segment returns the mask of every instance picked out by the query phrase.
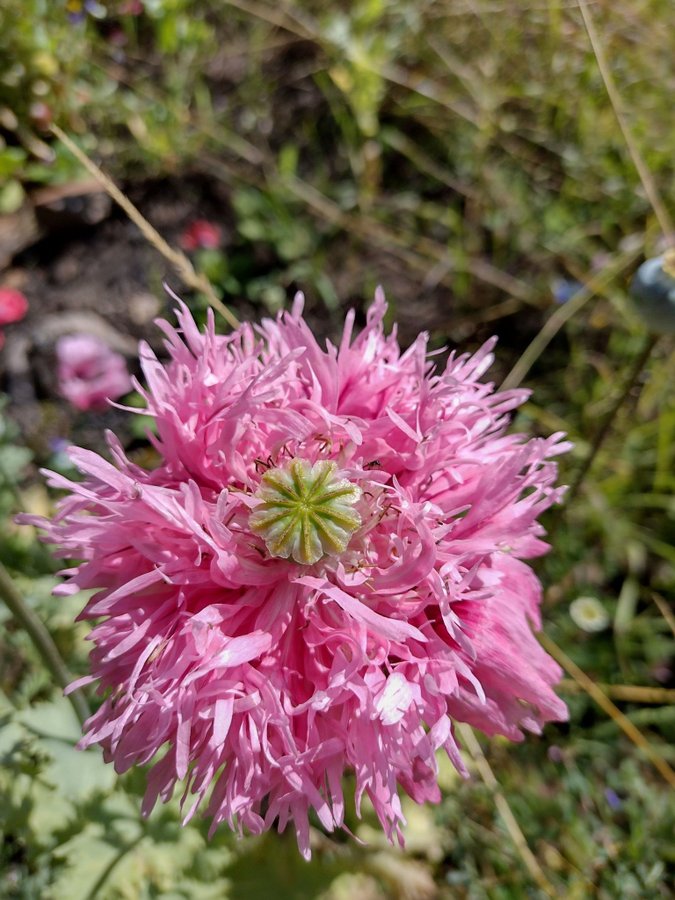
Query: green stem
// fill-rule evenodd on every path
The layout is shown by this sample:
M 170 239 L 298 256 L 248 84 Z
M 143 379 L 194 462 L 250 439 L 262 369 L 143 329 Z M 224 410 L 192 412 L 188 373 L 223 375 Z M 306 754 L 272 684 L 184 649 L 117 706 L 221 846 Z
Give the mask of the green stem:
M 634 362 L 622 390 L 606 414 L 595 436 L 588 454 L 581 467 L 577 473 L 566 495 L 565 501 L 568 505 L 576 496 L 597 455 L 610 431 L 617 414 L 625 402 L 651 355 L 658 340 L 658 335 L 650 335 L 647 340 L 642 350 Z
M 673 278 L 675 278 L 675 247 L 672 247 L 665 252 L 662 269 L 665 272 Z
M 14 502 L 14 508 L 17 513 L 23 512 L 29 507 L 22 492 L 17 485 L 15 479 L 10 478 L 0 460 L 0 485 L 12 495 Z M 34 542 L 33 547 L 39 556 L 41 565 L 45 567 L 47 571 L 52 573 L 57 570 L 54 559 L 42 542 Z
M 102 888 L 115 868 L 126 855 L 135 849 L 146 836 L 144 832 L 127 844 L 124 845 L 104 869 L 89 892 L 86 896 L 86 900 L 95 900 L 100 894 Z
M 28 635 L 46 666 L 58 684 L 64 688 L 73 680 L 52 638 L 44 624 L 32 608 L 26 604 L 5 567 L 0 562 L 0 597 L 12 614 Z M 74 690 L 68 697 L 81 724 L 91 715 L 86 699 L 80 690 Z
M 624 272 L 640 254 L 641 250 L 633 250 L 617 256 L 605 269 L 589 278 L 588 282 L 566 303 L 555 310 L 544 323 L 540 330 L 523 352 L 501 385 L 501 390 L 508 390 L 518 387 L 555 337 L 568 321 L 573 317 L 597 294 L 602 292 L 616 277 Z

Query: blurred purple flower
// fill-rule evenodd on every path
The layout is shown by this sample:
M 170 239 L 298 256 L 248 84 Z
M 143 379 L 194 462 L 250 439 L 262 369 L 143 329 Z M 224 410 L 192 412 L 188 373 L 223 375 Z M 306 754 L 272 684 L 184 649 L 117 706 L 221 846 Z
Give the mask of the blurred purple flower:
M 66 4 L 66 8 L 70 22 L 76 24 L 82 22 L 89 15 L 98 19 L 105 18 L 107 12 L 106 8 L 94 0 L 69 0 Z
M 63 453 L 70 446 L 70 442 L 66 438 L 60 437 L 53 437 L 49 439 L 48 445 L 51 452 L 55 454 Z
M 550 285 L 553 298 L 557 304 L 562 305 L 566 303 L 579 291 L 584 287 L 581 283 L 573 279 L 567 279 L 562 277 L 553 279 Z
M 604 791 L 604 795 L 609 805 L 613 810 L 617 810 L 621 808 L 622 802 L 619 796 L 614 790 L 610 788 L 606 788 Z
M 60 393 L 76 408 L 83 411 L 101 409 L 106 407 L 108 399 L 116 399 L 131 389 L 132 384 L 124 357 L 113 350 L 98 337 L 86 334 L 62 336 L 56 343 L 57 373 Z
M 547 753 L 549 760 L 555 763 L 560 763 L 564 761 L 564 756 L 561 748 L 557 745 L 553 744 L 548 748 Z

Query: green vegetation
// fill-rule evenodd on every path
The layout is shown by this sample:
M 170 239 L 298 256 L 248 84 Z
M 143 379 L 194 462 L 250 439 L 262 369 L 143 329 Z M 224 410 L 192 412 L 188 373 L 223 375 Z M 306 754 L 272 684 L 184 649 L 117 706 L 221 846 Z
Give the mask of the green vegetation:
M 222 202 L 223 246 L 193 254 L 223 300 L 245 318 L 278 310 L 302 287 L 319 331 L 334 336 L 347 306 L 358 305 L 382 282 L 405 338 L 427 327 L 436 346 L 474 347 L 493 332 L 500 336 L 494 379 L 504 379 L 545 323 L 570 311 L 569 319 L 527 369 L 514 371 L 534 393 L 515 424 L 522 431 L 566 430 L 577 447 L 561 464 L 562 481 L 571 483 L 649 336 L 627 298 L 627 284 L 638 263 L 662 248 L 663 215 L 655 216 L 612 108 L 579 8 L 562 0 L 355 1 L 351 3 L 155 0 L 85 4 L 76 22 L 77 3 L 5 0 L 0 7 L 0 214 L 17 214 L 43 185 L 61 185 L 81 176 L 80 167 L 48 130 L 53 120 L 129 192 L 149 182 L 206 184 Z M 176 802 L 141 821 L 142 772 L 117 778 L 96 752 L 73 750 L 80 728 L 27 637 L 0 604 L 0 898 L 37 898 L 251 898 L 309 898 L 516 898 L 544 896 L 518 852 L 478 771 L 468 784 L 446 772 L 441 806 L 411 812 L 406 854 L 386 850 L 370 822 L 351 822 L 370 847 L 318 835 L 315 859 L 305 865 L 288 836 L 236 841 L 222 829 L 210 843 L 203 822 L 182 829 Z M 675 588 L 675 360 L 673 336 L 658 339 L 574 498 L 544 520 L 554 549 L 537 567 L 545 588 L 544 631 L 598 684 L 654 688 L 649 704 L 639 692 L 616 692 L 615 703 L 665 761 L 675 767 L 675 639 L 671 609 Z M 669 788 L 646 754 L 571 680 L 560 689 L 570 705 L 570 722 L 516 747 L 497 741 L 480 743 L 534 855 L 558 897 L 607 899 L 673 896 L 675 808 Z M 670 0 L 620 0 L 589 7 L 625 111 L 625 120 L 667 213 L 675 215 L 674 35 Z M 53 599 L 53 565 L 30 529 L 12 525 L 15 511 L 50 509 L 36 467 L 64 463 L 27 440 L 13 420 L 11 402 L 0 411 L 0 560 L 49 629 L 72 672 L 86 672 L 86 628 L 74 623 L 82 598 Z M 569 613 L 573 600 L 592 596 L 605 614 L 590 620 Z

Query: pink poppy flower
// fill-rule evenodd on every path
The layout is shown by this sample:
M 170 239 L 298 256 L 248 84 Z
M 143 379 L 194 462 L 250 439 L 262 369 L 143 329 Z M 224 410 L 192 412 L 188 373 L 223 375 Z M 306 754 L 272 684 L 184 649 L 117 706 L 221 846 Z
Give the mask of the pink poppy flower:
M 222 232 L 219 226 L 206 220 L 200 220 L 193 221 L 185 230 L 180 237 L 180 244 L 183 249 L 190 252 L 200 249 L 216 249 L 220 246 L 222 239 Z
M 114 400 L 131 390 L 132 383 L 124 357 L 110 348 L 106 343 L 96 336 L 87 334 L 77 334 L 60 337 L 56 344 L 57 374 L 60 393 L 76 408 L 83 411 L 106 409 L 108 399 Z
M 320 348 L 303 319 L 301 295 L 290 313 L 219 336 L 211 319 L 201 334 L 183 303 L 178 311 L 179 329 L 161 321 L 170 360 L 163 364 L 145 344 L 141 348 L 147 410 L 156 422 L 161 465 L 149 472 L 130 462 L 113 434 L 109 438 L 112 463 L 85 449 L 71 448 L 70 458 L 86 479 L 80 483 L 47 472 L 51 486 L 69 491 L 52 522 L 25 516 L 24 521 L 41 525 L 62 556 L 84 561 L 67 572 L 60 594 L 96 589 L 81 615 L 93 621 L 90 681 L 98 681 L 103 703 L 87 723 L 82 747 L 99 743 L 118 772 L 151 762 L 144 812 L 183 782 L 187 822 L 202 806 L 214 824 L 256 833 L 293 822 L 302 854 L 310 856 L 309 811 L 329 830 L 344 827 L 343 774 L 355 775 L 356 809 L 367 794 L 390 840 L 402 841 L 400 789 L 420 803 L 439 800 L 436 751 L 443 748 L 461 773 L 466 774 L 453 729 L 457 720 L 516 741 L 567 713 L 552 688 L 562 673 L 537 642 L 541 587 L 526 561 L 547 551 L 537 516 L 561 497 L 554 458 L 570 447 L 558 433 L 546 439 L 506 433 L 510 413 L 528 396 L 524 390 L 497 392 L 481 379 L 492 360 L 492 340 L 473 355 L 452 355 L 440 373 L 429 360 L 425 334 L 405 351 L 383 330 L 384 298 L 379 290 L 363 331 L 353 338 L 354 313 L 349 313 L 339 345 Z
M 0 326 L 14 323 L 23 319 L 28 310 L 28 301 L 24 294 L 16 289 L 4 287 L 0 287 Z M 0 349 L 4 345 L 5 339 L 4 333 L 0 329 Z

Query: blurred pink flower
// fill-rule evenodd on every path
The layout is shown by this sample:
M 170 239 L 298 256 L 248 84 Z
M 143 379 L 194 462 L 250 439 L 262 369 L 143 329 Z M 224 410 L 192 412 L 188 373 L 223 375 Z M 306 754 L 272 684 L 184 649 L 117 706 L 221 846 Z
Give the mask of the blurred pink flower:
M 109 436 L 112 464 L 89 450 L 71 448 L 70 458 L 86 478 L 78 483 L 48 472 L 51 486 L 69 491 L 52 522 L 28 516 L 22 521 L 41 525 L 64 558 L 82 558 L 58 593 L 97 589 L 81 616 L 94 621 L 90 675 L 79 683 L 98 681 L 103 703 L 87 724 L 83 748 L 99 742 L 119 773 L 153 760 L 143 811 L 170 797 L 179 779 L 185 782 L 186 822 L 203 805 L 214 823 L 256 833 L 293 822 L 303 855 L 310 856 L 309 814 L 312 809 L 326 830 L 344 827 L 343 774 L 354 772 L 357 812 L 366 793 L 390 839 L 402 842 L 400 788 L 418 802 L 439 801 L 436 750 L 444 749 L 460 773 L 467 774 L 453 733 L 455 720 L 516 741 L 548 721 L 566 719 L 566 706 L 551 689 L 562 673 L 532 635 L 539 626 L 540 583 L 525 561 L 548 550 L 536 517 L 560 497 L 553 457 L 569 448 L 558 433 L 547 439 L 505 433 L 510 413 L 528 397 L 523 389 L 498 393 L 481 378 L 491 363 L 493 340 L 473 355 L 452 355 L 440 374 L 429 360 L 425 334 L 404 352 L 383 330 L 384 298 L 379 290 L 362 333 L 353 339 L 354 314 L 349 312 L 340 345 L 320 348 L 302 317 L 301 295 L 290 312 L 224 336 L 215 333 L 212 317 L 201 334 L 183 303 L 178 311 L 179 329 L 162 322 L 170 362 L 162 364 L 146 344 L 141 347 L 147 410 L 156 420 L 160 466 L 148 472 L 128 460 L 114 435 Z
M 24 294 L 16 289 L 5 287 L 0 287 L 0 326 L 14 323 L 23 319 L 27 312 L 29 306 L 28 301 Z M 0 329 L 0 349 L 4 344 L 5 338 L 3 333 Z
M 117 11 L 120 15 L 139 16 L 144 12 L 144 5 L 142 0 L 124 0 L 119 6 Z
M 180 244 L 183 249 L 190 252 L 200 249 L 216 249 L 220 246 L 222 238 L 222 232 L 219 226 L 206 220 L 199 219 L 192 222 L 184 231 L 180 237 Z
M 124 357 L 110 348 L 105 342 L 95 336 L 87 334 L 77 334 L 60 337 L 56 344 L 57 372 L 60 393 L 76 408 L 83 411 L 105 409 L 108 399 L 115 400 L 133 387 Z

